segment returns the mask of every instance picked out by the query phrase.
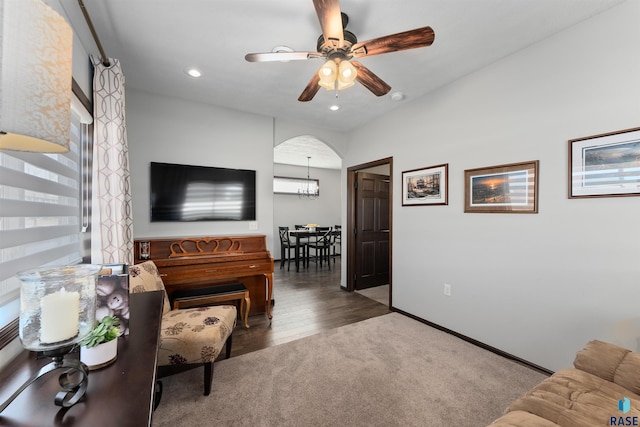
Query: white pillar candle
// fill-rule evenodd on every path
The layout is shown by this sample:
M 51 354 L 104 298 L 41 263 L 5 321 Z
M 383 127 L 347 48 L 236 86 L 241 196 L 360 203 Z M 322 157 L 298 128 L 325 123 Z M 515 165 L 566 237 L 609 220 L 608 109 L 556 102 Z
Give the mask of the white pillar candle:
M 68 292 L 62 287 L 60 291 L 46 295 L 41 300 L 41 318 L 40 339 L 41 343 L 54 343 L 70 339 L 76 336 L 79 330 L 80 297 L 79 292 Z

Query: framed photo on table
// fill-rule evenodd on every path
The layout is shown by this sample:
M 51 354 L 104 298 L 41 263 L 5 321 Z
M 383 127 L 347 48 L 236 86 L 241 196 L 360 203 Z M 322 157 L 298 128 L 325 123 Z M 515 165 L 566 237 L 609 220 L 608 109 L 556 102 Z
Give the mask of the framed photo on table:
M 402 172 L 402 206 L 429 205 L 448 205 L 448 164 L 440 165 L 405 171 Z
M 539 161 L 533 161 L 465 170 L 465 203 L 464 212 L 503 213 L 538 213 L 538 171 Z
M 128 265 L 124 264 L 105 264 L 97 279 L 96 288 L 96 322 L 101 321 L 104 316 L 114 316 L 118 318 L 119 322 L 119 328 L 122 335 L 129 335 L 129 320 L 130 316 L 129 303 L 129 280 Z
M 568 198 L 612 197 L 627 196 L 640 196 L 640 128 L 635 128 L 615 132 L 570 140 L 568 145 L 569 157 Z

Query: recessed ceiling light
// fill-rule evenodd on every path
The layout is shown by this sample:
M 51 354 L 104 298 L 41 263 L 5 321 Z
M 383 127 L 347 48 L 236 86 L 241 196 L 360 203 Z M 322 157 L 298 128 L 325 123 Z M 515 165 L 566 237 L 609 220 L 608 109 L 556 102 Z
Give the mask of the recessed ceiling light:
M 391 95 L 391 99 L 394 101 L 400 101 L 404 99 L 404 94 L 400 92 L 395 92 Z
M 202 76 L 202 72 L 195 68 L 187 68 L 186 70 L 185 68 L 185 73 L 194 78 L 197 78 Z
M 284 52 L 294 52 L 294 49 L 288 46 L 283 45 L 279 45 L 279 46 L 274 47 L 271 52 L 275 53 Z
M 332 111 L 336 111 L 340 109 L 339 105 L 332 105 L 328 108 Z
M 280 46 L 275 46 L 271 51 L 271 52 L 276 53 L 290 53 L 294 52 L 294 49 L 288 46 L 282 45 L 278 45 Z M 280 62 L 291 62 L 288 60 L 280 60 Z

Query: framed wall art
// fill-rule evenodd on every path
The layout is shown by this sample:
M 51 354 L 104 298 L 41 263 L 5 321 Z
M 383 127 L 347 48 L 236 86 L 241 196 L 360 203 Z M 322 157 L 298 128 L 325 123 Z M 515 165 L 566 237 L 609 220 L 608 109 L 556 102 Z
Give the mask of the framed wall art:
M 538 213 L 538 171 L 539 161 L 533 161 L 465 170 L 465 205 L 464 212 L 501 213 Z
M 569 161 L 568 192 L 570 198 L 633 196 L 640 196 L 640 128 L 634 128 L 610 133 L 575 139 L 568 141 Z
M 440 165 L 405 171 L 402 172 L 402 205 L 407 206 L 430 205 L 448 205 L 448 164 Z

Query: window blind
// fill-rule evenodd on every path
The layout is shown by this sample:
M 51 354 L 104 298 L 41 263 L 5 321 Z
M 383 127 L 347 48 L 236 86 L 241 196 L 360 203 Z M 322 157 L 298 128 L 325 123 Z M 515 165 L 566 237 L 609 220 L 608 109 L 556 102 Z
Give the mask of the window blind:
M 15 276 L 16 272 L 42 266 L 75 264 L 81 261 L 80 232 L 80 182 L 81 162 L 80 155 L 83 127 L 81 116 L 84 112 L 72 107 L 72 117 L 69 153 L 49 154 L 8 151 L 0 151 L 0 328 L 5 327 L 19 316 L 19 281 Z
M 273 193 L 280 194 L 295 194 L 306 193 L 318 195 L 319 193 L 319 180 L 317 179 L 281 177 L 273 177 Z

